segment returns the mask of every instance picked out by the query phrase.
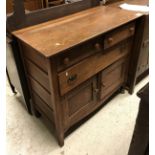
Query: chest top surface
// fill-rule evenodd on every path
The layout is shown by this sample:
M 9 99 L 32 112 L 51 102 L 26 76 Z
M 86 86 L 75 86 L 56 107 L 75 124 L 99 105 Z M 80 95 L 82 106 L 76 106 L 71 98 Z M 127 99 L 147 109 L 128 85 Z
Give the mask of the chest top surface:
M 94 8 L 83 11 L 61 18 L 54 20 L 49 21 L 44 23 L 29 27 L 16 31 L 13 32 L 13 35 L 26 44 L 35 49 L 40 54 L 46 57 L 50 57 L 63 51 L 88 40 L 101 34 L 103 34 L 111 30 L 120 26 L 136 19 L 144 15 L 141 13 L 124 10 L 120 9 L 119 7 L 103 6 L 99 6 Z

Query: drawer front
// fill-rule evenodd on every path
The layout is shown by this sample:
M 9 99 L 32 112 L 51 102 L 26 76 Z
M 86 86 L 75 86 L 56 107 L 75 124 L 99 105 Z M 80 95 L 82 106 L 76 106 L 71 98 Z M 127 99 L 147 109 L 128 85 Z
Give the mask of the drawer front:
M 134 35 L 135 31 L 135 23 L 130 23 L 130 24 L 123 26 L 111 32 L 106 34 L 105 36 L 104 43 L 104 49 L 106 49 L 113 46 L 114 45 Z
M 100 86 L 101 88 L 100 99 L 103 99 L 113 92 L 114 90 L 119 88 L 126 80 L 127 72 L 128 59 L 126 58 L 124 58 L 116 62 L 110 66 L 106 69 L 102 71 L 101 76 L 101 82 Z
M 62 72 L 58 74 L 60 91 L 60 94 L 63 95 L 83 82 L 89 78 L 96 74 L 100 71 L 107 67 L 116 61 L 125 56 L 129 53 L 131 46 L 131 42 L 127 42 L 127 43 L 109 50 L 105 52 L 100 52 L 84 60 L 77 64 Z
M 139 57 L 139 61 L 137 73 L 137 77 L 146 71 L 149 67 L 149 16 L 145 16 L 145 22 L 143 36 L 143 41 L 141 47 L 141 49 Z
M 101 38 L 95 38 L 97 39 L 93 39 L 93 40 L 86 43 L 78 46 L 66 51 L 63 53 L 57 56 L 57 71 L 59 72 L 64 70 L 75 64 L 84 59 L 88 57 L 89 56 L 90 56 L 99 51 L 101 47 L 100 48 L 101 41 L 102 43 Z

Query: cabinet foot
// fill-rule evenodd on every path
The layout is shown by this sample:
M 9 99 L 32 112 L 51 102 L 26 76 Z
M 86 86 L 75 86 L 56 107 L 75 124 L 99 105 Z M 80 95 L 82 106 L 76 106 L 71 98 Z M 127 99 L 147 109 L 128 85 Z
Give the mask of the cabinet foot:
M 41 116 L 41 114 L 36 110 L 35 109 L 34 113 L 37 118 L 40 118 Z
M 125 88 L 123 87 L 120 88 L 120 93 L 123 94 L 125 94 Z
M 38 110 L 34 107 L 33 108 L 33 112 L 36 118 L 40 118 L 41 116 L 41 115 Z
M 57 132 L 57 138 L 59 146 L 62 147 L 64 146 L 64 133 L 58 134 Z

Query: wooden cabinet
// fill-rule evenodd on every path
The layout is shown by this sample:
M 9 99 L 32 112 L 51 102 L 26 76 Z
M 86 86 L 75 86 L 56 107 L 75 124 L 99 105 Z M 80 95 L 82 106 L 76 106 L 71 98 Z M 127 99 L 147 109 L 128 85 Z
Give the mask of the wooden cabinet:
M 100 106 L 115 92 L 121 88 L 125 86 L 127 80 L 128 70 L 128 64 L 133 40 L 135 24 L 134 22 L 130 22 L 114 30 L 113 31 L 92 39 L 78 46 L 65 51 L 67 53 L 60 53 L 48 59 L 41 55 L 37 54 L 36 50 L 27 45 L 22 42 L 19 42 L 20 48 L 21 49 L 26 72 L 32 97 L 34 103 L 33 106 L 37 111 L 45 116 L 54 124 L 55 128 L 57 128 L 58 136 L 64 135 L 64 133 L 74 125 L 92 112 Z M 107 36 L 112 36 L 114 39 L 114 43 L 107 46 L 106 44 Z M 58 137 L 60 145 L 64 144 L 63 143 L 63 138 Z M 129 32 L 130 28 L 133 28 L 133 33 Z M 122 32 L 127 35 L 119 36 Z M 60 128 L 62 128 L 60 133 Z
M 136 76 L 138 77 L 144 73 L 144 72 L 148 70 L 149 66 L 149 16 L 147 15 L 148 16 L 144 16 L 145 21 L 144 22 L 144 28 L 143 33 L 142 42 L 140 50 L 139 61 L 138 63 L 137 74 Z
M 131 60 L 131 65 L 129 73 L 130 78 L 129 83 L 129 92 L 132 94 L 134 91 L 135 85 L 147 75 L 148 75 L 149 67 L 149 14 L 145 14 L 139 21 L 138 23 L 137 21 L 137 26 L 135 36 L 135 40 L 138 40 L 136 41 L 135 41 L 133 46 Z
M 85 11 L 80 14 L 62 18 L 61 20 L 52 21 L 32 27 L 14 32 L 14 35 L 19 45 L 20 51 L 24 66 L 32 98 L 34 108 L 42 115 L 47 117 L 54 126 L 59 143 L 62 147 L 64 143 L 64 135 L 71 127 L 101 106 L 109 98 L 122 87 L 126 86 L 128 75 L 129 61 L 135 32 L 137 16 L 131 12 L 126 13 L 126 17 L 123 9 L 116 9 L 114 13 L 110 8 L 99 7 Z M 115 22 L 111 22 L 116 14 L 117 11 L 119 18 Z M 109 11 L 110 15 L 100 16 Z M 106 21 L 107 22 L 101 22 L 102 18 Z

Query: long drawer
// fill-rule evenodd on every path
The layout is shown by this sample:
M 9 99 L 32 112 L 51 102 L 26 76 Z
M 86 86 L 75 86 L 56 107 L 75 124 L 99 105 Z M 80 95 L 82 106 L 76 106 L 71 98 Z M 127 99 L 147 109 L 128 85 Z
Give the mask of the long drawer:
M 116 61 L 125 56 L 128 54 L 131 48 L 131 41 L 129 42 L 127 42 L 112 49 L 106 51 L 100 52 L 84 60 L 77 64 L 62 72 L 58 74 L 59 82 L 60 94 L 63 95 L 77 86 L 100 71 L 107 67 Z

